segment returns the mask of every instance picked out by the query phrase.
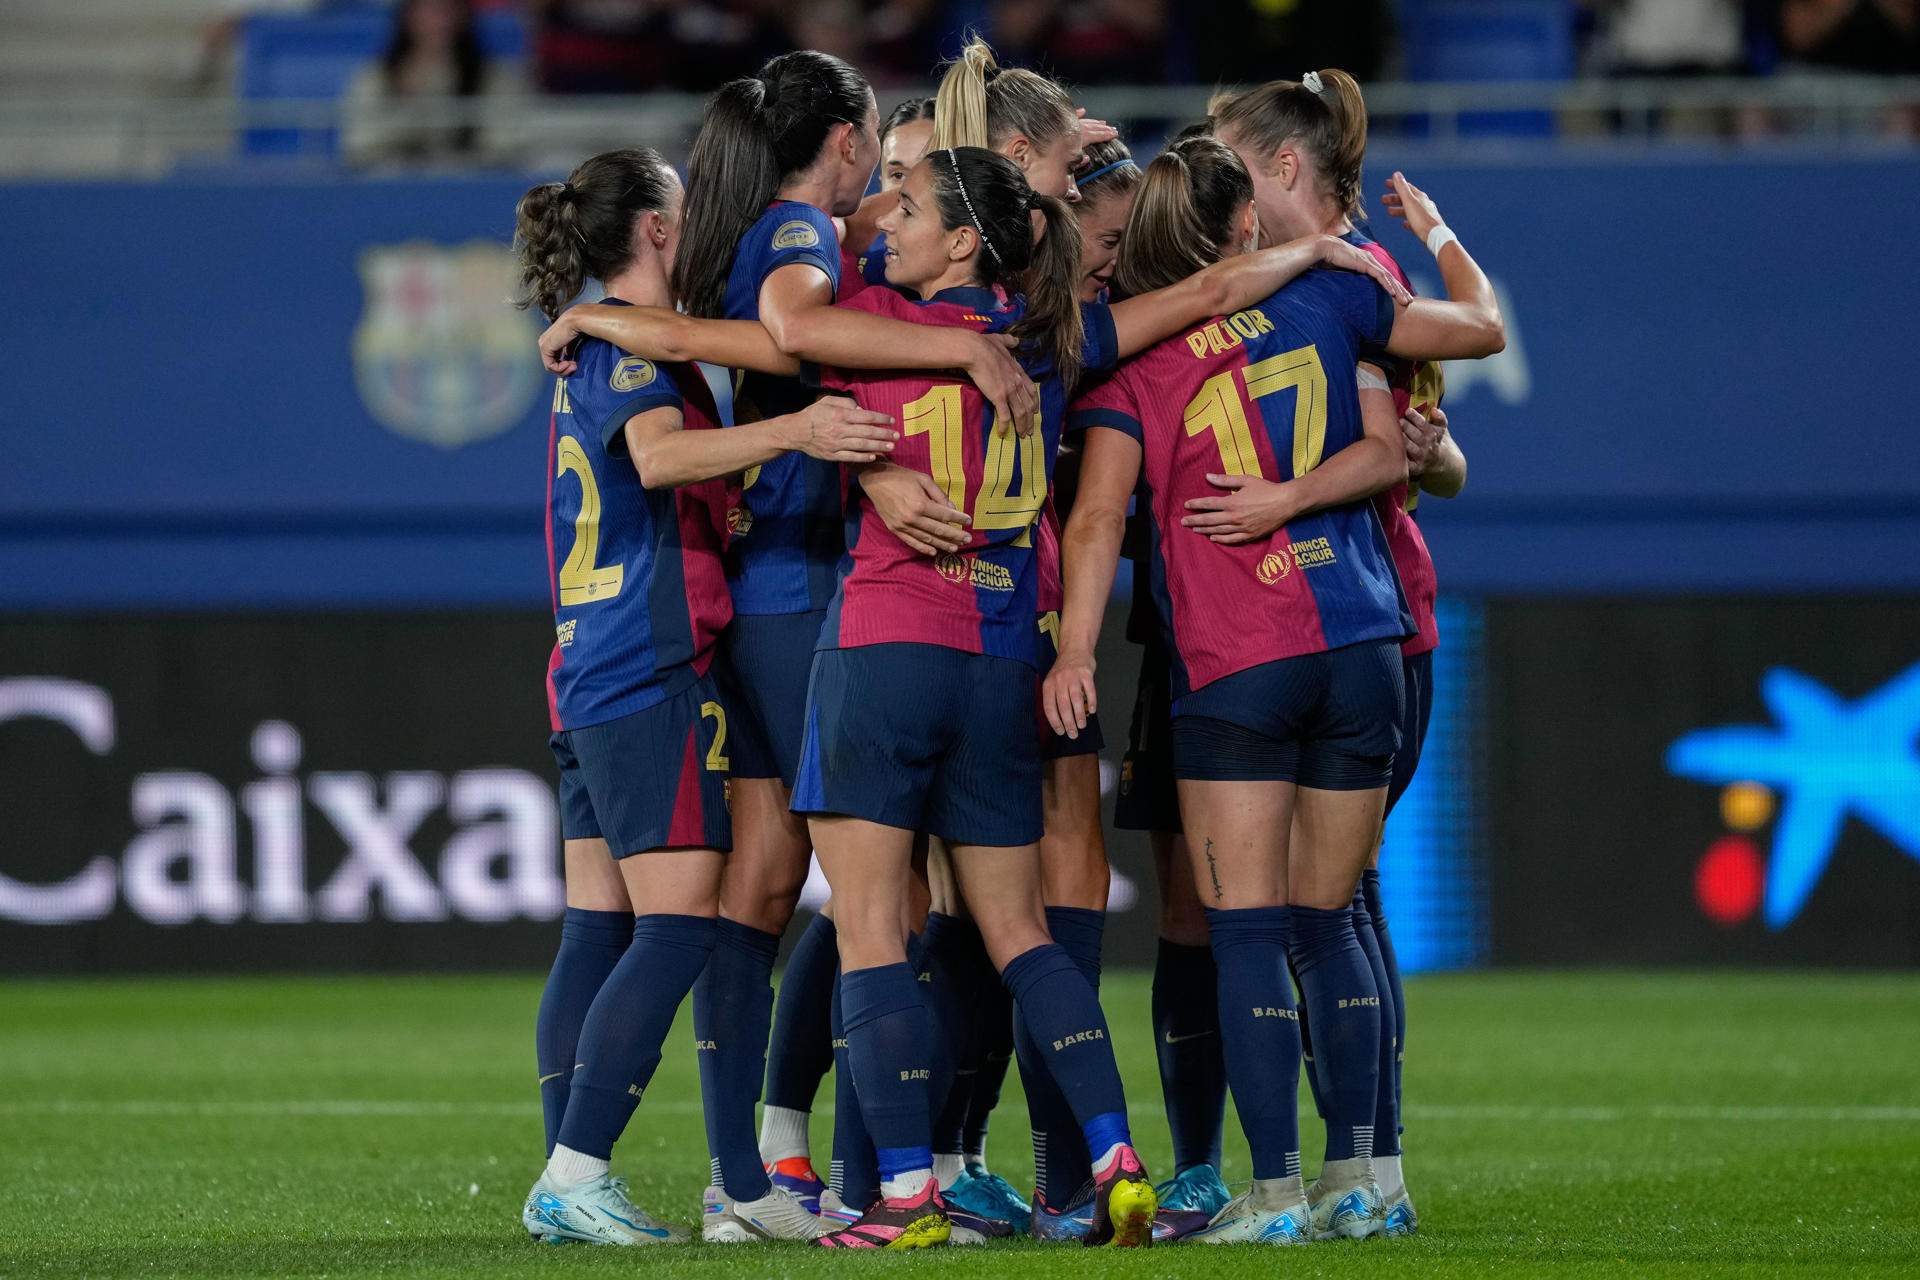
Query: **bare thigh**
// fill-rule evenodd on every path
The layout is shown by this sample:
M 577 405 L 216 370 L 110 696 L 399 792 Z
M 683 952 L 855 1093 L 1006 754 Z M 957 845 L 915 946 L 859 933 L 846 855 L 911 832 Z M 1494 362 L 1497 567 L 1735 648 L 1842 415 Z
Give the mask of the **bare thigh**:
M 1043 836 L 1040 847 L 1043 898 L 1047 905 L 1105 911 L 1111 881 L 1101 820 L 1099 757 L 1094 753 L 1046 761 L 1043 773 Z
M 717 913 L 724 855 L 717 849 L 665 849 L 630 855 L 617 864 L 635 914 L 672 914 L 713 918 Z
M 732 815 L 735 843 L 726 865 L 721 892 L 721 913 L 729 919 L 778 936 L 792 919 L 806 875 L 812 849 L 805 819 L 789 811 L 789 793 L 779 778 L 737 778 L 732 781 Z
M 599 837 L 566 840 L 563 845 L 566 906 L 583 910 L 628 912 L 632 909 L 625 881 L 606 841 Z
M 1160 897 L 1158 932 L 1161 938 L 1184 946 L 1205 946 L 1209 937 L 1203 908 L 1196 886 L 1190 852 L 1184 834 L 1154 831 L 1150 836 Z
M 1276 781 L 1210 781 L 1179 779 L 1177 786 L 1195 886 L 1202 906 L 1221 910 L 1283 905 L 1287 902 L 1288 840 L 1296 789 L 1293 783 Z
M 1387 789 L 1383 787 L 1362 791 L 1335 791 L 1301 787 L 1295 802 L 1288 860 L 1289 900 L 1292 904 L 1331 910 L 1349 905 L 1361 875 L 1378 848 Z
M 832 890 L 839 953 L 844 971 L 857 971 L 906 961 L 903 911 L 909 896 L 914 832 L 842 815 L 823 815 L 809 819 L 812 841 Z
M 952 861 L 960 895 L 967 904 L 996 970 L 1002 970 L 1015 957 L 1052 941 L 1044 920 L 1039 845 L 1011 846 L 954 845 L 952 849 Z

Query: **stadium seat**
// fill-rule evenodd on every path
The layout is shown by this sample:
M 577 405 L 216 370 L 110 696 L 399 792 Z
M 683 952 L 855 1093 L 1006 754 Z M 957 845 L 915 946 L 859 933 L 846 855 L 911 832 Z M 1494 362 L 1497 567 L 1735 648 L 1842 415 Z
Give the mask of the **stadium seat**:
M 340 99 L 360 69 L 385 50 L 393 24 L 393 10 L 379 4 L 342 4 L 304 15 L 258 14 L 247 19 L 242 37 L 237 92 L 242 98 L 260 100 L 328 101 Z M 330 159 L 337 153 L 338 130 L 332 128 L 271 127 L 248 130 L 242 147 L 247 155 Z M 524 55 L 527 39 L 518 13 L 508 8 L 481 13 L 476 20 L 482 49 L 493 59 L 517 59 Z
M 1557 81 L 1571 79 L 1575 72 L 1574 33 L 1576 14 L 1572 0 L 1408 0 L 1401 11 L 1408 79 L 1432 81 Z M 1459 120 L 1459 132 L 1470 135 L 1549 136 L 1555 131 L 1554 117 L 1545 112 L 1464 113 Z

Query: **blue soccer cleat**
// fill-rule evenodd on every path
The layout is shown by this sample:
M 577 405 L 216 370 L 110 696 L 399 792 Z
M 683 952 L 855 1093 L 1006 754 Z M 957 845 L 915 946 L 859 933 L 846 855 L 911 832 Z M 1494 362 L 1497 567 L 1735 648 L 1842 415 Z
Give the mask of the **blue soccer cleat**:
M 1033 1238 L 1040 1241 L 1081 1243 L 1093 1232 L 1095 1210 L 1093 1200 L 1093 1185 L 1089 1183 L 1082 1186 L 1066 1206 L 1057 1211 L 1048 1206 L 1037 1190 L 1031 1207 L 1030 1232 Z
M 1158 1244 L 1179 1241 L 1207 1227 L 1232 1198 L 1217 1170 L 1212 1165 L 1195 1165 L 1156 1188 L 1160 1202 L 1154 1222 L 1154 1239 Z
M 636 1207 L 628 1198 L 626 1180 L 604 1174 L 586 1183 L 564 1188 L 552 1183 L 543 1173 L 529 1192 L 522 1214 L 522 1223 L 533 1238 L 550 1245 L 573 1242 L 618 1246 L 638 1246 L 685 1242 L 690 1237 L 685 1230 L 660 1221 Z
M 1022 1234 L 1029 1229 L 1032 1214 L 1029 1205 L 1005 1179 L 990 1173 L 969 1171 L 961 1174 L 950 1189 L 944 1190 L 943 1194 L 958 1223 L 960 1214 L 1006 1223 L 1012 1229 L 1008 1234 Z

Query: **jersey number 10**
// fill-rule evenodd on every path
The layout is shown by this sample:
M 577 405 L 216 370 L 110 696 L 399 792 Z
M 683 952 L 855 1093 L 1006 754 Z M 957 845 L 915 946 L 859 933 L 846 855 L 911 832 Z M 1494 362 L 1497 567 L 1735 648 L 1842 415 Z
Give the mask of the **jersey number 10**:
M 1036 412 L 1033 432 L 1023 437 L 1009 427 L 997 425 L 989 432 L 985 448 L 983 481 L 971 514 L 974 531 L 1020 530 L 1012 545 L 1031 547 L 1031 525 L 1044 504 L 1048 485 L 1041 417 Z M 955 508 L 966 510 L 962 393 L 958 384 L 933 387 L 927 394 L 902 406 L 902 424 L 906 436 L 929 434 L 930 474 Z
M 1212 431 L 1220 452 L 1225 474 L 1261 477 L 1261 468 L 1245 409 L 1251 401 L 1290 388 L 1297 388 L 1292 435 L 1292 478 L 1300 477 L 1320 464 L 1324 451 L 1328 408 L 1326 374 L 1316 348 L 1310 345 L 1247 364 L 1239 370 L 1226 370 L 1207 379 L 1185 409 L 1184 420 L 1188 437 Z M 1244 398 L 1235 383 L 1236 373 L 1244 380 Z

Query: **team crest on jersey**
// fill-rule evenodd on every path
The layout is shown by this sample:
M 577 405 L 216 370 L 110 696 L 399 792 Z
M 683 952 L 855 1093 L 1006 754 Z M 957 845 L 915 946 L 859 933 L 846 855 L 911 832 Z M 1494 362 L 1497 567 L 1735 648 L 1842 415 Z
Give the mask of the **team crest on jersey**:
M 355 378 L 363 404 L 374 419 L 401 436 L 451 450 L 504 433 L 525 418 L 539 392 L 543 373 L 528 351 L 539 330 L 530 317 L 505 303 L 518 286 L 516 262 L 506 245 L 480 239 L 458 247 L 418 241 L 370 248 L 359 257 L 365 307 L 351 340 Z
M 1257 568 L 1257 575 L 1262 583 L 1272 585 L 1288 576 L 1291 571 L 1291 560 L 1286 550 L 1276 550 L 1264 555 Z
M 820 244 L 820 237 L 816 227 L 801 219 L 783 223 L 774 233 L 771 243 L 774 249 L 793 249 L 814 247 Z
M 743 505 L 732 505 L 727 510 L 727 523 L 730 535 L 734 537 L 745 536 L 753 527 L 754 519 L 751 511 Z
M 944 553 L 935 558 L 935 567 L 942 577 L 951 583 L 961 584 L 967 581 L 969 574 L 966 559 L 960 555 L 953 553 Z
M 616 363 L 609 377 L 609 384 L 612 390 L 622 393 L 634 391 L 651 384 L 656 378 L 656 369 L 653 363 L 641 357 L 629 356 L 622 359 Z

